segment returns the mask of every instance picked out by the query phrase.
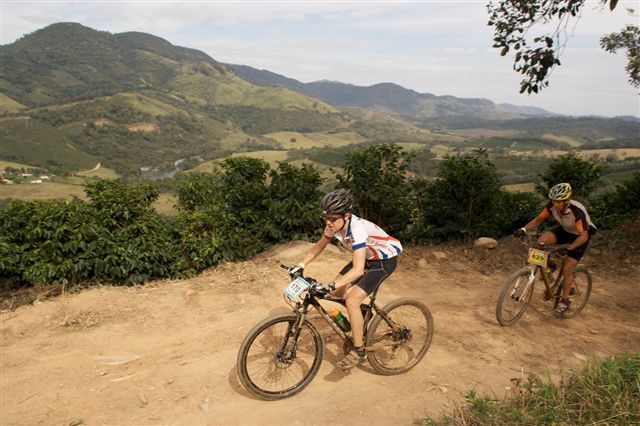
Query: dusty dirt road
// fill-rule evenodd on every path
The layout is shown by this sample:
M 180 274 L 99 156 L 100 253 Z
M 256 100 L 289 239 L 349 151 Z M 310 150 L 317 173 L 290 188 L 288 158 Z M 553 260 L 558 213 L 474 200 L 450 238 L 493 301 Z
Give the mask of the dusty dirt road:
M 559 380 L 571 370 L 580 369 L 591 356 L 604 357 L 640 349 L 640 264 L 637 256 L 617 266 L 619 274 L 595 256 L 584 259 L 594 274 L 594 288 L 590 302 L 579 318 L 561 321 L 552 316 L 549 302 L 543 302 L 541 289 L 537 287 L 534 302 L 521 321 L 512 327 L 502 328 L 495 319 L 496 296 L 506 277 L 521 264 L 523 252 L 507 244 L 487 253 L 452 247 L 408 248 L 400 259 L 398 271 L 386 282 L 378 297 L 384 303 L 401 296 L 416 296 L 428 305 L 434 316 L 435 334 L 432 346 L 423 361 L 410 372 L 397 376 L 379 376 L 366 364 L 346 374 L 334 368 L 341 354 L 341 343 L 327 331 L 324 360 L 314 381 L 299 395 L 280 401 L 261 401 L 244 391 L 236 376 L 236 358 L 239 345 L 249 329 L 268 315 L 287 310 L 281 291 L 288 279 L 279 262 L 298 262 L 309 244 L 300 242 L 282 246 L 247 262 L 219 266 L 191 280 L 155 282 L 141 287 L 125 288 L 102 287 L 1 311 L 1 348 L 0 421 L 2 425 L 269 425 L 411 425 L 428 416 L 436 418 L 460 405 L 469 389 L 501 398 L 510 391 L 512 378 L 526 378 L 530 373 Z M 348 257 L 332 247 L 306 269 L 307 274 L 326 282 Z

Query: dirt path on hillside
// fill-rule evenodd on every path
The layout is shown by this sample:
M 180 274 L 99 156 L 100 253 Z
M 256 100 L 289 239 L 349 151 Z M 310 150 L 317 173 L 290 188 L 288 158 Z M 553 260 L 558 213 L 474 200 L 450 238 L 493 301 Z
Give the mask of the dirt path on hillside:
M 78 171 L 76 174 L 81 175 L 83 175 L 91 173 L 96 171 L 100 169 L 101 165 L 101 162 L 99 162 L 91 169 Z
M 280 247 L 247 262 L 223 265 L 190 280 L 156 282 L 139 288 L 97 288 L 0 312 L 1 340 L 0 425 L 332 425 L 411 425 L 427 416 L 436 418 L 459 405 L 469 390 L 502 397 L 509 392 L 512 378 L 526 378 L 531 373 L 560 380 L 570 370 L 580 369 L 591 356 L 604 357 L 640 349 L 640 268 L 637 257 L 620 266 L 620 273 L 614 279 L 597 258 L 585 259 L 595 275 L 591 301 L 579 317 L 565 321 L 553 318 L 549 302 L 543 302 L 539 287 L 529 310 L 518 324 L 509 328 L 500 327 L 495 319 L 496 296 L 507 275 L 519 265 L 520 256 L 507 246 L 485 253 L 448 247 L 408 248 L 400 259 L 398 271 L 385 283 L 378 298 L 384 303 L 401 296 L 419 297 L 431 308 L 435 323 L 434 341 L 424 360 L 410 372 L 397 376 L 379 376 L 366 364 L 346 374 L 334 368 L 341 354 L 341 344 L 326 330 L 324 361 L 314 381 L 298 395 L 285 400 L 268 402 L 254 398 L 240 386 L 236 373 L 237 349 L 250 328 L 267 316 L 288 309 L 280 294 L 288 278 L 278 263 L 299 261 L 309 244 L 298 242 Z M 332 247 L 306 269 L 307 274 L 326 281 L 341 267 L 348 255 Z

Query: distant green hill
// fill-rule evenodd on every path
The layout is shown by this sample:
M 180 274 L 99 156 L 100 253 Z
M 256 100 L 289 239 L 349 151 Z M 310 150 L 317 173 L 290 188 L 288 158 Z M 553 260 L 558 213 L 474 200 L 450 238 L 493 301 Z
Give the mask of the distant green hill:
M 278 147 L 261 135 L 283 130 L 315 132 L 333 130 L 346 126 L 347 116 L 329 104 L 285 88 L 266 88 L 254 85 L 240 78 L 230 69 L 199 51 L 174 46 L 159 37 L 138 33 L 112 34 L 96 31 L 75 23 L 58 23 L 37 31 L 0 50 L 1 70 L 0 87 L 5 107 L 0 112 L 5 118 L 0 129 L 3 140 L 0 155 L 4 159 L 42 166 L 54 164 L 63 168 L 80 169 L 97 160 L 123 174 L 136 174 L 142 168 L 172 169 L 176 160 L 189 157 L 212 158 L 247 149 Z M 17 117 L 30 117 L 31 129 L 12 124 Z M 48 128 L 47 132 L 35 132 L 36 129 Z M 69 148 L 78 155 L 68 155 Z
M 8 45 L 0 46 L 0 159 L 35 166 L 60 174 L 93 167 L 98 162 L 122 176 L 139 177 L 160 176 L 176 172 L 176 167 L 194 167 L 204 162 L 243 152 L 272 150 L 304 152 L 307 147 L 296 140 L 314 140 L 314 150 L 327 149 L 328 153 L 314 158 L 335 158 L 344 154 L 334 151 L 339 139 L 361 143 L 392 142 L 414 147 L 445 145 L 463 148 L 484 147 L 509 147 L 517 137 L 519 147 L 534 147 L 544 138 L 543 148 L 587 145 L 594 147 L 605 140 L 614 149 L 622 139 L 626 147 L 640 147 L 640 120 L 584 118 L 579 120 L 563 117 L 525 119 L 532 111 L 505 109 L 485 99 L 466 99 L 417 93 L 388 82 L 366 88 L 335 82 L 317 82 L 306 84 L 267 71 L 220 63 L 202 52 L 174 45 L 156 36 L 135 32 L 116 34 L 94 30 L 75 23 L 57 23 L 31 33 Z M 290 135 L 288 141 L 274 135 Z

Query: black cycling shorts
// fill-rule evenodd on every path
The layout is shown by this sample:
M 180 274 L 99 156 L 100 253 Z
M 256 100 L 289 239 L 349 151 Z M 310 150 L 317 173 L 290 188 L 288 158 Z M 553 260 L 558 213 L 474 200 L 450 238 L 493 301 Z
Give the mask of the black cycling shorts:
M 353 283 L 354 284 L 361 288 L 369 295 L 390 275 L 394 272 L 397 266 L 397 260 L 396 256 L 391 258 L 382 260 L 365 260 L 365 274 Z M 340 271 L 340 275 L 346 274 L 353 266 L 352 262 L 350 262 Z
M 568 244 L 573 243 L 577 239 L 578 235 L 567 232 L 562 226 L 557 226 L 550 230 L 555 236 L 557 244 Z M 568 252 L 568 256 L 578 261 L 582 258 L 586 251 L 589 243 L 589 239 L 585 244 L 575 249 Z M 590 232 L 590 236 L 592 235 Z

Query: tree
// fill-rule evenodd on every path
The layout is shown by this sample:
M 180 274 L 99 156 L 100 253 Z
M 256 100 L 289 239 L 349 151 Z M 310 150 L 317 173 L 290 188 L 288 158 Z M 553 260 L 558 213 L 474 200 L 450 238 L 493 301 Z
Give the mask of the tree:
M 355 203 L 355 210 L 361 217 L 370 220 L 384 228 L 387 232 L 400 236 L 400 232 L 406 228 L 411 218 L 412 206 L 408 196 L 409 188 L 406 176 L 409 161 L 413 157 L 408 153 L 404 152 L 399 145 L 388 143 L 371 145 L 359 151 L 347 152 L 343 175 L 337 175 L 339 186 L 350 189 L 354 195 Z
M 490 17 L 488 25 L 494 27 L 493 47 L 501 49 L 501 55 L 505 56 L 511 50 L 515 51 L 514 70 L 525 76 L 521 82 L 520 93 L 537 93 L 549 84 L 548 78 L 552 69 L 560 63 L 559 56 L 566 43 L 568 25 L 572 18 L 576 18 L 587 0 L 536 0 L 532 1 L 510 0 L 502 0 L 496 3 L 490 2 L 487 7 Z M 608 52 L 615 53 L 617 49 L 627 48 L 628 63 L 625 68 L 629 76 L 630 83 L 637 88 L 640 84 L 640 48 L 640 29 L 636 26 L 628 25 L 619 33 L 613 33 L 601 39 L 601 46 Z M 547 24 L 558 21 L 553 32 L 534 36 L 532 47 L 528 43 L 529 30 L 537 24 Z M 619 0 L 600 0 L 604 7 L 608 2 L 610 10 L 614 10 Z
M 540 176 L 540 181 L 535 183 L 536 191 L 546 198 L 549 188 L 558 183 L 563 182 L 571 183 L 573 195 L 583 198 L 588 198 L 596 186 L 602 174 L 604 166 L 601 164 L 592 163 L 584 160 L 572 152 L 559 157 L 550 164 L 546 172 Z
M 591 217 L 599 228 L 607 228 L 611 229 L 617 226 L 625 220 L 636 220 L 640 219 L 640 172 L 635 172 L 630 179 L 617 184 L 615 192 L 605 192 L 594 197 L 591 206 Z
M 437 179 L 432 182 L 417 180 L 413 182 L 413 191 L 416 202 L 416 210 L 413 233 L 418 241 L 430 239 L 437 241 L 462 240 L 479 236 L 492 234 L 496 217 L 500 212 L 498 201 L 500 196 L 501 186 L 497 170 L 485 150 L 479 149 L 470 154 L 445 157 L 439 164 L 437 170 Z
M 636 87 L 640 87 L 640 29 L 636 26 L 628 25 L 619 33 L 612 33 L 601 38 L 600 42 L 602 48 L 611 53 L 616 53 L 617 49 L 627 48 L 627 54 L 628 62 L 625 68 L 629 77 L 629 83 Z
M 295 239 L 317 239 L 317 234 L 323 223 L 319 211 L 320 204 L 323 194 L 319 189 L 323 179 L 318 171 L 313 165 L 305 164 L 299 167 L 285 162 L 278 162 L 278 170 L 271 170 L 269 174 L 271 182 L 266 195 L 265 203 L 268 209 L 264 227 L 265 237 L 274 243 Z

